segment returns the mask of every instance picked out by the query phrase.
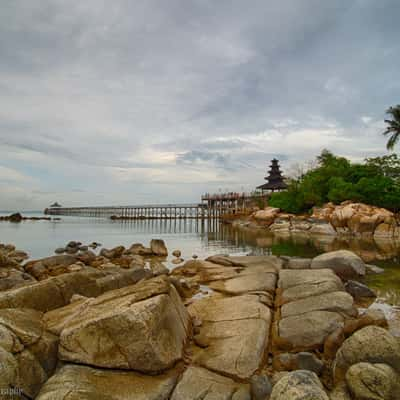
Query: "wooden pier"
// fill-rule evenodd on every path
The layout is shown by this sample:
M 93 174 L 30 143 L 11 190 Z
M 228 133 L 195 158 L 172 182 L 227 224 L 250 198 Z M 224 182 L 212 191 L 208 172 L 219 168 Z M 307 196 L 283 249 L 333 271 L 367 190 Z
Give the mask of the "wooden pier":
M 202 196 L 201 203 L 193 204 L 166 204 L 119 206 L 110 206 L 102 207 L 98 206 L 80 207 L 62 207 L 58 205 L 49 207 L 45 209 L 44 213 L 48 215 L 78 216 L 95 217 L 106 217 L 117 220 L 166 219 L 217 219 L 226 214 L 234 214 L 245 210 L 250 200 L 254 198 L 255 194 L 237 193 L 232 192 L 220 194 L 206 194 Z
M 72 207 L 68 208 L 64 207 L 59 207 L 49 208 L 45 210 L 45 214 L 54 215 L 75 216 L 98 217 L 108 217 L 114 219 L 168 219 L 207 218 L 208 214 L 205 205 L 201 204 L 167 204 L 165 205 L 138 205 L 128 206 L 90 207 Z

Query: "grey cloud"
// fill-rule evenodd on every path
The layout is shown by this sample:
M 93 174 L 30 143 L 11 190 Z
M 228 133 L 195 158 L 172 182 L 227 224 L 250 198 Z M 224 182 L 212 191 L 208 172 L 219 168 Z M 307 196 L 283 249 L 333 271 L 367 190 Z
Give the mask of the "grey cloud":
M 13 148 L 28 164 L 30 151 L 41 156 L 31 158 L 31 175 L 40 175 L 41 184 L 15 193 L 20 202 L 31 200 L 33 191 L 37 202 L 48 200 L 42 192 L 49 192 L 55 178 L 50 175 L 65 176 L 65 190 L 71 192 L 70 201 L 88 200 L 85 193 L 72 193 L 73 188 L 91 184 L 88 193 L 100 191 L 105 181 L 116 202 L 135 196 L 133 188 L 120 188 L 123 184 L 113 175 L 107 175 L 109 169 L 125 169 L 145 182 L 154 183 L 154 197 L 170 196 L 166 182 L 179 182 L 183 164 L 187 173 L 179 195 L 190 197 L 203 181 L 205 187 L 229 180 L 232 185 L 257 184 L 269 159 L 278 156 L 286 166 L 292 162 L 313 158 L 323 145 L 311 143 L 319 132 L 329 130 L 329 145 L 332 150 L 351 157 L 371 156 L 385 151 L 380 125 L 387 107 L 398 103 L 400 51 L 399 0 L 340 0 L 325 2 L 318 0 L 251 1 L 173 0 L 168 1 L 90 0 L 83 2 L 3 0 L 0 16 L 0 158 L 3 164 L 17 168 L 18 160 L 8 149 Z M 13 195 L 9 190 L 0 200 L 11 204 Z M 365 115 L 372 121 L 366 124 L 360 119 Z M 90 168 L 90 181 L 82 176 Z M 42 176 L 47 167 L 49 176 Z

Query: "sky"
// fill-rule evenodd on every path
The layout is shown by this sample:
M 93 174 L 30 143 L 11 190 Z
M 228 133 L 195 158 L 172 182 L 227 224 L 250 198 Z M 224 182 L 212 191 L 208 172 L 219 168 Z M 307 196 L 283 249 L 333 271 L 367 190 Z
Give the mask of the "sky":
M 356 161 L 386 153 L 383 121 L 387 107 L 400 103 L 400 23 L 400 0 L 248 0 L 86 0 L 81 2 L 60 0 L 2 0 L 0 11 L 0 210 L 41 210 L 56 200 L 65 206 L 92 205 L 120 205 L 197 202 L 203 192 L 250 191 L 264 182 L 269 159 L 278 158 L 285 174 L 290 175 L 294 165 L 312 160 L 325 148 Z

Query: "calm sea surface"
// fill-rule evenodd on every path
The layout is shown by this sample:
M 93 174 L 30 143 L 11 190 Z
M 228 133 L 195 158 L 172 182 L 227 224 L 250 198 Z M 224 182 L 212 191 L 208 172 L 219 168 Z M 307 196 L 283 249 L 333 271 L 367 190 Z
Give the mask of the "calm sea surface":
M 152 220 L 130 221 L 113 221 L 104 218 L 62 217 L 60 221 L 25 221 L 20 223 L 0 222 L 0 243 L 13 243 L 20 249 L 29 253 L 32 259 L 52 255 L 56 248 L 65 246 L 68 241 L 75 240 L 86 244 L 96 241 L 108 248 L 121 244 L 127 246 L 139 242 L 147 246 L 152 238 L 160 238 L 165 241 L 170 252 L 175 249 L 181 250 L 184 258 L 189 258 L 194 254 L 203 257 L 215 254 L 268 254 L 313 257 L 323 252 L 340 249 L 349 249 L 355 251 L 367 262 L 385 268 L 385 273 L 367 277 L 367 283 L 390 303 L 400 305 L 400 243 L 386 242 L 376 242 L 372 240 L 338 239 L 329 237 L 312 239 L 300 236 L 292 237 L 279 237 L 260 231 L 237 229 L 214 221 L 210 223 L 193 220 Z M 23 216 L 43 216 L 37 212 L 24 212 Z M 11 212 L 1 213 L 8 216 Z

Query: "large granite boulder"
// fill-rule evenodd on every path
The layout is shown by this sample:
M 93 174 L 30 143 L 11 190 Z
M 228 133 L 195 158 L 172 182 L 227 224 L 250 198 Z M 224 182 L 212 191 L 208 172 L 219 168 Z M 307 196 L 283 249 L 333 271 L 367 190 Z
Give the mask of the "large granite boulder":
M 46 316 L 46 322 L 49 328 L 54 332 L 60 331 L 59 357 L 63 360 L 107 368 L 130 369 L 147 373 L 156 373 L 171 367 L 183 357 L 184 346 L 187 341 L 190 328 L 189 316 L 174 287 L 163 276 L 139 283 L 137 284 L 108 292 L 94 299 L 81 299 L 66 308 L 54 311 Z
M 389 365 L 400 373 L 400 343 L 388 331 L 383 328 L 375 326 L 367 326 L 357 331 L 345 341 L 337 352 L 333 367 L 334 377 L 336 382 L 343 380 L 348 369 L 353 365 L 361 362 L 376 363 L 383 363 Z
M 327 337 L 336 330 L 344 327 L 344 317 L 336 312 L 324 311 L 314 311 L 304 314 L 296 315 L 281 319 L 278 323 L 278 337 L 276 341 L 277 346 L 283 349 L 288 350 L 299 351 L 317 349 L 322 347 Z
M 321 383 L 316 374 L 310 371 L 302 370 L 292 372 L 288 373 L 281 378 L 274 386 L 269 400 L 329 400 L 328 396 L 325 392 Z
M 274 221 L 275 219 L 278 215 L 281 209 L 272 207 L 268 207 L 263 210 L 261 210 L 257 211 L 252 214 L 252 217 L 257 220 L 257 222 L 267 226 L 271 225 Z
M 145 270 L 103 272 L 88 267 L 86 270 L 62 275 L 21 287 L 0 292 L 0 309 L 5 308 L 30 308 L 44 312 L 65 306 L 70 300 L 74 294 L 77 294 L 89 297 L 95 297 L 108 290 L 133 284 L 141 279 L 151 276 L 151 273 Z
M 75 365 L 65 365 L 53 376 L 45 383 L 40 392 L 36 398 L 38 400 L 168 400 L 178 378 L 178 372 L 175 370 L 171 370 L 164 374 L 156 376 L 148 376 L 129 371 L 107 370 L 97 369 L 85 366 Z
M 307 298 L 331 292 L 344 291 L 344 286 L 339 277 L 337 277 L 333 271 L 328 269 L 322 270 L 281 270 L 279 275 L 278 288 L 278 304 L 284 304 L 293 301 Z
M 358 311 L 354 306 L 352 295 L 342 291 L 337 291 L 318 295 L 284 304 L 281 308 L 281 318 L 304 314 L 313 311 L 331 311 L 346 315 L 350 317 L 355 317 L 358 315 Z
M 358 400 L 392 400 L 400 398 L 400 394 L 399 375 L 393 368 L 386 364 L 357 363 L 351 366 L 346 373 L 346 380 L 350 393 Z
M 313 223 L 308 231 L 310 234 L 317 235 L 328 235 L 332 236 L 337 235 L 337 233 L 333 226 L 330 223 L 322 221 L 318 221 Z
M 202 368 L 191 366 L 184 373 L 172 394 L 171 400 L 235 400 L 250 400 L 249 386 L 247 385 L 238 383 L 226 377 L 221 376 L 217 374 Z
M 203 322 L 194 338 L 195 342 L 200 348 L 195 357 L 195 362 L 199 365 L 224 375 L 246 380 L 261 366 L 268 343 L 271 315 L 269 308 L 260 302 L 259 297 L 254 295 L 244 295 L 226 298 L 220 298 L 213 296 L 196 301 L 189 308 L 189 312 L 193 318 Z
M 398 225 L 394 214 L 388 210 L 381 208 L 360 203 L 354 203 L 350 201 L 346 201 L 339 205 L 335 205 L 331 203 L 326 204 L 323 208 L 315 208 L 312 217 L 328 221 L 336 228 L 339 233 L 341 231 L 350 233 L 357 236 L 363 236 L 365 235 L 372 236 L 381 225 L 386 225 L 378 231 L 385 231 L 385 237 L 391 237 L 396 236 L 395 229 Z
M 314 258 L 311 263 L 311 269 L 324 269 L 328 268 L 333 270 L 337 275 L 343 279 L 350 279 L 358 277 L 365 275 L 366 271 L 365 265 L 361 258 L 354 253 L 350 251 L 346 250 L 340 250 L 322 254 Z
M 24 395 L 30 398 L 34 398 L 45 381 L 51 376 L 55 369 L 57 361 L 58 341 L 58 337 L 50 333 L 45 331 L 42 319 L 42 313 L 27 309 L 1 309 L 0 315 L 0 389 L 9 392 L 13 388 L 17 388 Z
M 247 269 L 239 273 L 237 277 L 230 279 L 220 281 L 212 282 L 209 285 L 211 289 L 230 295 L 238 295 L 253 292 L 266 292 L 274 294 L 277 280 L 276 272 L 272 272 L 267 268 L 261 266 Z
M 358 316 L 358 311 L 354 306 L 352 296 L 344 291 L 344 287 L 339 277 L 330 269 L 320 270 L 281 270 L 279 276 L 276 304 L 281 306 L 273 327 L 273 335 L 275 347 L 280 350 L 291 351 L 304 351 L 321 349 L 329 336 L 335 331 L 344 328 L 346 320 Z

